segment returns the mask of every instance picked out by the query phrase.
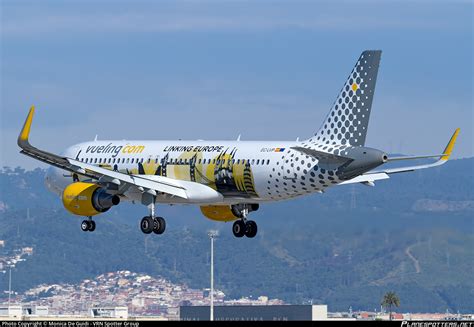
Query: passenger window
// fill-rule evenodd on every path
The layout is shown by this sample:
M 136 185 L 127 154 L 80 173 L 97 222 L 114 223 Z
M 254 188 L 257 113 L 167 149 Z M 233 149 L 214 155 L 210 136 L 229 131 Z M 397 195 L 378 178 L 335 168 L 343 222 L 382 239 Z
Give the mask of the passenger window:
M 134 158 L 132 158 L 131 161 L 132 165 L 134 162 Z
M 267 159 L 267 165 L 269 165 L 270 161 L 271 160 Z
M 148 165 L 151 161 L 151 158 L 148 159 Z
M 252 159 L 251 164 L 254 165 L 255 161 L 256 160 Z
M 158 162 L 158 158 L 155 159 L 155 164 L 159 163 Z
M 126 163 L 128 164 L 130 159 L 128 158 L 127 157 Z
M 97 158 L 95 158 L 94 163 L 97 163 Z
M 260 162 L 259 158 L 258 160 L 257 158 L 256 164 L 258 165 Z

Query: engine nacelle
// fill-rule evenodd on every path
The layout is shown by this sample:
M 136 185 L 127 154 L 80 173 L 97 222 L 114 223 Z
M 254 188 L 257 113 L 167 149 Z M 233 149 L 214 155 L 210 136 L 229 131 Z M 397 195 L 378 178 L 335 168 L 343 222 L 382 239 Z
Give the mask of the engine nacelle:
M 231 206 L 225 205 L 210 205 L 206 206 L 201 206 L 200 208 L 203 215 L 212 220 L 218 221 L 222 221 L 226 222 L 229 221 L 233 221 L 239 219 L 233 212 Z
M 64 190 L 62 196 L 63 205 L 67 210 L 73 214 L 83 216 L 93 216 L 106 211 L 111 208 L 111 207 L 120 203 L 120 198 L 116 195 L 109 194 L 105 189 L 95 184 L 91 183 L 76 182 L 67 186 Z
M 226 221 L 233 221 L 244 217 L 243 210 L 247 210 L 247 212 L 257 211 L 259 207 L 259 204 L 237 204 L 232 206 L 226 205 L 215 205 L 201 206 L 201 211 L 203 215 L 212 220 L 228 222 Z

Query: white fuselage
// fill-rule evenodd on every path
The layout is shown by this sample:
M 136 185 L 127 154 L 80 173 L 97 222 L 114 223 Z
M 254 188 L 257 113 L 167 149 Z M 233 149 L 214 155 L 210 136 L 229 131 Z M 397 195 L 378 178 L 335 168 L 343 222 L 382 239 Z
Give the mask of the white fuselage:
M 248 203 L 255 203 L 288 199 L 307 194 L 321 191 L 340 182 L 334 170 L 318 167 L 318 160 L 290 148 L 299 144 L 295 141 L 142 141 L 123 141 L 97 141 L 81 143 L 68 148 L 62 155 L 90 164 L 130 174 L 157 175 L 179 180 L 196 182 L 209 186 L 223 196 L 219 200 L 213 195 L 184 199 L 163 194 L 157 197 L 157 202 L 166 203 L 212 204 L 223 203 L 227 204 Z M 46 183 L 49 189 L 60 195 L 65 187 L 76 179 L 85 179 L 52 167 L 46 177 Z M 124 200 L 140 201 L 141 192 L 134 187 L 124 192 Z

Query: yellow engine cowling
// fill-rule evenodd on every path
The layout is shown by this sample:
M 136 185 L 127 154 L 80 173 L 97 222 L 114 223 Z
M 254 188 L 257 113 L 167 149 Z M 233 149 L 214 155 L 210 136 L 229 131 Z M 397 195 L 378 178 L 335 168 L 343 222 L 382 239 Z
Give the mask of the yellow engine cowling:
M 239 219 L 233 212 L 231 207 L 230 206 L 222 205 L 210 205 L 206 206 L 201 206 L 200 208 L 203 215 L 212 220 L 228 222 L 226 221 L 233 221 Z
M 114 205 L 119 204 L 120 200 L 118 196 L 107 193 L 105 189 L 95 184 L 91 183 L 76 182 L 67 186 L 64 190 L 62 196 L 63 205 L 67 210 L 73 214 L 83 216 L 93 216 L 106 211 Z

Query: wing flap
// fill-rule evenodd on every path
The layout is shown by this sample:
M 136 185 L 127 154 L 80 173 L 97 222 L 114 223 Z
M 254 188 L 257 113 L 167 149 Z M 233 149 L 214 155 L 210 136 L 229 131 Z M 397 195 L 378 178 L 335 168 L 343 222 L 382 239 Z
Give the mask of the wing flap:
M 153 180 L 147 178 L 146 175 L 139 175 L 127 174 L 84 163 L 83 162 L 67 158 L 68 162 L 72 165 L 74 171 L 80 174 L 92 174 L 104 176 L 121 181 L 122 182 L 146 189 L 169 194 L 186 199 L 188 198 L 185 187 L 184 187 L 176 180 L 170 178 L 159 176 L 153 176 Z

